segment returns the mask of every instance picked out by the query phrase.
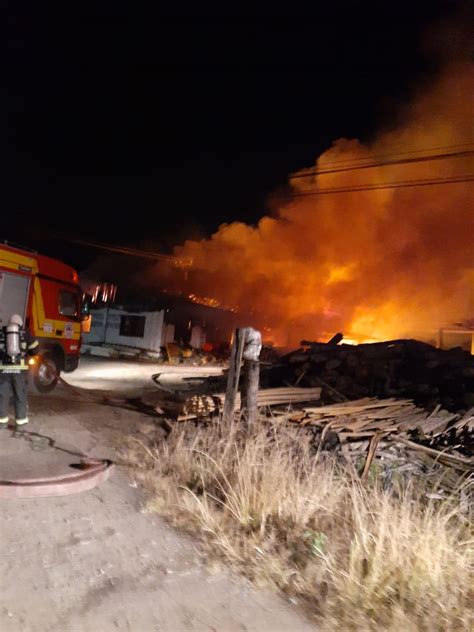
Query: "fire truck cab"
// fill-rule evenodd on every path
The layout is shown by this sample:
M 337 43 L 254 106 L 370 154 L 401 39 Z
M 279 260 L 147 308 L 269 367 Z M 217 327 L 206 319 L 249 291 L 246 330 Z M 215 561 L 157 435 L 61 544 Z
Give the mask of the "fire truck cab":
M 38 392 L 48 392 L 55 387 L 61 371 L 68 372 L 74 371 L 78 367 L 80 353 L 82 324 L 87 318 L 87 303 L 82 300 L 83 293 L 78 283 L 78 274 L 74 269 L 59 261 L 13 245 L 6 242 L 0 242 L 0 327 L 5 327 L 13 313 L 21 314 L 25 327 L 40 342 L 39 355 L 30 370 L 31 381 Z

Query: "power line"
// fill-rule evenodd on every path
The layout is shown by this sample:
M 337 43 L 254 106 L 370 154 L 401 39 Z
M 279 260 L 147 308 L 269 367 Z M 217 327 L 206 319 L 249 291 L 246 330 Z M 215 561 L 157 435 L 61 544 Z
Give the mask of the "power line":
M 278 196 L 284 198 L 290 198 L 330 194 L 343 193 L 389 189 L 429 186 L 470 182 L 474 181 L 474 174 L 466 176 L 457 176 L 435 179 L 421 179 L 417 180 L 381 183 L 368 183 L 359 186 L 323 188 L 316 191 L 312 191 L 297 193 L 291 193 L 287 196 Z
M 192 267 L 192 259 L 186 259 L 160 253 L 118 246 L 113 246 L 96 242 L 74 239 L 66 239 L 70 242 L 85 246 L 112 252 L 134 256 L 138 256 L 149 259 L 167 261 L 179 267 Z
M 457 144 L 425 148 L 416 150 L 408 150 L 393 152 L 391 152 L 384 154 L 375 155 L 369 158 L 365 157 L 351 158 L 336 160 L 332 160 L 326 163 L 325 166 L 330 168 L 342 165 L 371 160 L 378 160 L 382 161 L 401 156 L 416 154 L 438 151 L 444 151 L 463 148 L 470 148 L 474 145 L 474 141 L 469 143 Z
M 366 183 L 362 185 L 339 187 L 322 188 L 315 191 L 309 191 L 278 196 L 283 199 L 321 195 L 330 194 L 345 193 L 404 188 L 463 183 L 474 181 L 474 174 L 463 176 L 455 176 L 442 178 L 422 179 L 405 181 L 378 183 Z M 168 261 L 178 267 L 185 268 L 192 267 L 193 263 L 191 258 L 183 258 L 150 251 L 144 251 L 127 247 L 109 245 L 101 243 L 83 240 L 66 238 L 65 240 L 76 244 L 112 252 L 156 260 Z
M 466 150 L 457 152 L 410 158 L 382 161 L 384 162 L 374 162 L 366 164 L 343 167 L 332 169 L 315 170 L 310 172 L 298 173 L 290 176 L 290 180 L 299 179 L 329 174 L 379 167 L 394 165 L 401 165 L 446 159 L 466 157 L 474 155 L 474 150 Z

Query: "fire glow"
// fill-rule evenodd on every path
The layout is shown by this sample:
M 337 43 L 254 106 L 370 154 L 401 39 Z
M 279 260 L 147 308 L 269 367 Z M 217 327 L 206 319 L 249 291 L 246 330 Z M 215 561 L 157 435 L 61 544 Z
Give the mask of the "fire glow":
M 222 303 L 215 298 L 208 297 L 202 296 L 198 296 L 192 293 L 187 296 L 188 299 L 195 303 L 199 304 L 216 309 L 220 309 L 231 312 L 236 313 L 239 311 L 237 307 L 225 304 Z
M 239 222 L 223 225 L 209 240 L 189 241 L 174 251 L 179 257 L 192 260 L 200 272 L 193 281 L 192 296 L 213 296 L 208 305 L 239 305 L 239 312 L 251 313 L 260 308 L 275 333 L 275 342 L 286 345 L 311 336 L 320 338 L 343 330 L 354 343 L 409 336 L 425 337 L 443 325 L 472 317 L 474 310 L 474 218 L 472 182 L 348 191 L 329 195 L 300 195 L 330 188 L 357 188 L 367 183 L 378 184 L 457 177 L 462 180 L 474 173 L 473 160 L 467 156 L 406 164 L 403 159 L 446 152 L 448 148 L 473 148 L 471 111 L 474 88 L 472 65 L 461 65 L 451 69 L 429 91 L 419 97 L 405 112 L 403 124 L 381 135 L 369 146 L 354 140 L 340 139 L 317 159 L 316 169 L 334 172 L 291 180 L 292 196 L 273 216 L 263 217 L 256 228 Z M 345 171 L 341 167 L 380 162 L 381 157 L 402 157 L 402 163 Z

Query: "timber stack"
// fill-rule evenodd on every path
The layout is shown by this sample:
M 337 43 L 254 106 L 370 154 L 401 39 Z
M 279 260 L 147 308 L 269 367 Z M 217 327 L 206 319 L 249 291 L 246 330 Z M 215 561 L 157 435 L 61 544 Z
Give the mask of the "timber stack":
M 474 404 L 474 356 L 459 347 L 448 350 L 442 350 L 417 340 L 394 340 L 385 342 L 355 345 L 339 344 L 342 338 L 340 334 L 327 343 L 303 341 L 300 348 L 282 357 L 277 364 L 267 369 L 262 376 L 263 387 L 286 386 L 323 387 L 322 401 L 339 402 L 369 397 L 398 397 L 411 399 L 420 407 L 431 409 L 438 405 L 449 411 L 469 410 Z

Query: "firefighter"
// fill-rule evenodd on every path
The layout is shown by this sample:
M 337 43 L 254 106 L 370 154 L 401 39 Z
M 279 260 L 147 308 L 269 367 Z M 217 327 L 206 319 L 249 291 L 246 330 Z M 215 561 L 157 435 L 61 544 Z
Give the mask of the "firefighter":
M 23 328 L 23 321 L 21 315 L 15 314 L 10 317 L 8 325 L 0 330 L 0 427 L 7 428 L 8 420 L 8 408 L 11 396 L 13 393 L 16 424 L 20 426 L 28 423 L 28 363 L 29 356 L 36 355 L 39 345 L 38 341 L 33 338 L 30 333 Z

